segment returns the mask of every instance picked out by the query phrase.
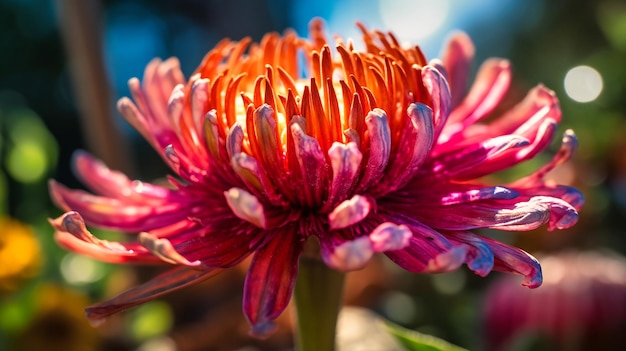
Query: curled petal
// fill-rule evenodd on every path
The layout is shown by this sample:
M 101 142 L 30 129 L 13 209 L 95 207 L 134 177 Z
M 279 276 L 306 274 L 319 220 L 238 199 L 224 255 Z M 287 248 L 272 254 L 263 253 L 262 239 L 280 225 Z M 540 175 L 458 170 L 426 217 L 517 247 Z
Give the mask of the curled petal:
M 389 222 L 385 222 L 376 227 L 369 236 L 371 241 L 373 250 L 376 252 L 380 252 L 398 250 L 405 248 L 409 243 L 409 241 L 413 234 L 407 226 L 403 225 L 399 225 Z
M 452 241 L 468 245 L 470 249 L 467 256 L 467 266 L 478 275 L 484 277 L 494 268 L 494 256 L 490 248 L 481 238 L 481 237 L 471 232 L 449 232 L 445 235 Z
M 148 282 L 130 289 L 111 299 L 88 307 L 86 310 L 86 315 L 92 325 L 96 326 L 102 323 L 106 317 L 152 300 L 176 290 L 186 287 L 211 278 L 221 272 L 221 269 L 198 270 L 185 266 L 179 266 L 170 270 L 155 277 Z
M 414 176 L 421 165 L 428 155 L 433 145 L 434 139 L 433 112 L 431 108 L 424 104 L 418 103 L 412 103 L 407 110 L 408 118 L 401 135 L 397 151 L 393 160 L 386 172 L 385 177 L 382 183 L 378 185 L 373 193 L 377 195 L 389 192 L 402 187 Z
M 530 288 L 538 288 L 542 283 L 542 271 L 539 262 L 532 256 L 526 252 L 518 248 L 510 246 L 492 239 L 484 237 L 480 237 L 489 247 L 494 255 L 494 270 L 498 271 L 515 273 L 523 275 L 525 279 L 522 284 Z
M 440 233 L 414 220 L 405 217 L 394 219 L 396 223 L 404 221 L 406 226 L 409 227 L 414 236 L 409 239 L 409 245 L 403 249 L 392 251 L 386 251 L 385 254 L 393 261 L 408 271 L 419 273 L 427 273 L 448 272 L 456 269 L 465 262 L 468 249 L 466 245 L 459 246 L 455 246 Z
M 511 231 L 525 231 L 534 229 L 550 221 L 549 229 L 560 228 L 566 228 L 574 224 L 578 217 L 575 208 L 563 200 L 548 196 L 534 196 L 525 201 L 513 200 L 497 200 L 481 203 L 468 203 L 445 206 L 427 206 L 421 207 L 388 204 L 386 208 L 392 208 L 419 219 L 424 223 L 434 228 L 446 230 L 464 230 L 480 228 L 490 228 Z
M 371 208 L 371 202 L 365 197 L 360 195 L 356 195 L 348 200 L 344 201 L 335 208 L 328 216 L 330 230 L 340 229 L 348 227 L 361 221 L 368 215 Z
M 176 250 L 168 239 L 164 238 L 160 238 L 145 232 L 139 234 L 139 238 L 138 239 L 142 246 L 143 246 L 154 255 L 159 258 L 168 263 L 175 264 L 179 264 L 189 266 L 197 266 L 202 263 L 198 260 L 191 262 L 184 257 L 178 252 Z
M 432 106 L 433 142 L 436 141 L 445 125 L 448 120 L 451 108 L 451 95 L 448 83 L 444 77 L 435 67 L 429 66 L 425 66 L 422 71 L 424 85 L 426 88 L 432 99 Z
M 298 260 L 303 247 L 299 237 L 295 235 L 294 228 L 288 228 L 274 234 L 266 245 L 257 250 L 246 277 L 244 289 L 243 306 L 246 317 L 252 325 L 251 334 L 258 337 L 266 337 L 274 330 L 275 326 L 272 320 L 278 317 L 287 306 L 291 297 L 295 283 L 298 270 Z
M 195 131 L 195 135 L 200 135 L 203 130 L 204 117 L 206 112 L 207 105 L 208 99 L 209 101 L 208 92 L 209 84 L 210 80 L 206 78 L 198 79 L 193 81 L 191 97 L 191 113 L 193 124 Z
M 224 192 L 225 197 L 228 204 L 231 209 L 236 216 L 261 228 L 265 228 L 266 224 L 266 219 L 263 206 L 255 196 L 244 190 L 239 188 L 232 188 Z
M 391 139 L 390 130 L 386 114 L 382 109 L 374 109 L 368 113 L 365 119 L 369 137 L 370 144 L 369 153 L 365 167 L 365 170 L 356 191 L 359 192 L 369 187 L 371 183 L 380 179 L 389 161 L 391 149 Z
M 550 162 L 544 165 L 539 169 L 530 175 L 520 179 L 512 184 L 512 186 L 531 186 L 541 184 L 543 179 L 546 174 L 570 159 L 578 146 L 578 142 L 575 134 L 570 128 L 564 132 L 562 139 L 562 143 L 558 152 L 554 156 Z
M 98 239 L 88 231 L 82 218 L 77 212 L 71 211 L 53 220 L 48 220 L 55 229 L 55 240 L 62 246 L 68 249 L 106 262 L 115 263 L 126 263 L 130 262 L 149 263 L 160 263 L 159 259 L 137 244 L 125 244 Z
M 349 271 L 361 269 L 367 264 L 374 254 L 374 250 L 372 242 L 368 236 L 363 236 L 356 239 L 342 242 L 342 243 L 332 248 L 322 250 L 322 256 L 325 263 L 330 267 L 342 271 Z
M 244 138 L 244 133 L 242 128 L 239 122 L 237 122 L 232 126 L 230 128 L 227 137 L 226 144 L 226 148 L 228 157 L 232 159 L 235 155 L 239 154 L 242 150 L 242 145 Z
M 337 142 L 333 143 L 328 152 L 333 173 L 329 197 L 327 201 L 328 205 L 331 205 L 346 198 L 346 195 L 356 181 L 360 165 L 363 156 L 354 142 L 350 142 L 346 145 Z

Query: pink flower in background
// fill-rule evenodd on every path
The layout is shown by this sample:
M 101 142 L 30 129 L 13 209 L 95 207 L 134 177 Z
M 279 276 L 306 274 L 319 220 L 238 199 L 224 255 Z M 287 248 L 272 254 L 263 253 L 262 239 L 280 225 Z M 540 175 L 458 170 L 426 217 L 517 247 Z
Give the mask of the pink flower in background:
M 320 21 L 312 21 L 309 41 L 291 33 L 266 35 L 260 43 L 221 41 L 206 57 L 188 81 L 184 79 L 176 59 L 154 60 L 146 67 L 143 82 L 135 78 L 128 83 L 134 100 L 123 98 L 117 103 L 121 113 L 154 147 L 177 176 L 169 178 L 170 187 L 132 181 L 81 151 L 74 158 L 76 173 L 93 193 L 69 189 L 53 181 L 49 184 L 54 201 L 68 212 L 52 221 L 57 241 L 64 247 L 112 263 L 168 263 L 175 267 L 147 283 L 87 309 L 88 318 L 95 321 L 173 290 L 211 277 L 253 255 L 245 283 L 243 309 L 256 335 L 267 335 L 275 318 L 288 306 L 298 271 L 298 260 L 307 239 L 316 238 L 323 260 L 332 268 L 347 271 L 362 268 L 375 252 L 381 252 L 402 267 L 415 273 L 449 272 L 464 264 L 483 277 L 492 270 L 519 273 L 525 277 L 524 285 L 535 287 L 541 285 L 541 268 L 535 259 L 522 250 L 470 232 L 481 227 L 523 232 L 547 223 L 550 230 L 571 227 L 577 220 L 583 196 L 575 189 L 543 180 L 546 173 L 569 158 L 577 143 L 572 131 L 565 132 L 561 149 L 550 162 L 530 175 L 509 184 L 486 184 L 482 177 L 529 160 L 549 146 L 562 115 L 555 95 L 543 86 L 535 87 L 520 104 L 485 123 L 485 119 L 500 103 L 511 81 L 511 68 L 506 60 L 492 59 L 484 64 L 468 94 L 465 90 L 474 47 L 467 36 L 459 34 L 448 43 L 442 60 L 427 61 L 418 46 L 403 49 L 392 34 L 363 29 L 366 51 L 356 50 L 351 41 L 337 40 L 336 49 L 328 47 Z M 124 243 L 102 241 L 89 233 L 85 225 L 139 234 L 136 239 Z
M 514 344 L 538 342 L 548 350 L 615 350 L 622 349 L 626 341 L 625 329 L 626 325 L 626 258 L 617 255 L 598 252 L 566 252 L 541 258 L 545 274 L 544 284 L 540 290 L 517 289 L 516 284 L 508 279 L 500 279 L 488 289 L 485 298 L 484 329 L 488 350 L 511 350 Z

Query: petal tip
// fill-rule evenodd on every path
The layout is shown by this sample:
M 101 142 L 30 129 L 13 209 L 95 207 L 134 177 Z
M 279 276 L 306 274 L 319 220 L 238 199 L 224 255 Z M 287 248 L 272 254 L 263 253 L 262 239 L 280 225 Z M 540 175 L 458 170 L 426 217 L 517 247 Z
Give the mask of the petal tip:
M 250 336 L 260 339 L 264 339 L 268 338 L 272 334 L 273 334 L 277 327 L 276 323 L 269 321 L 264 321 L 253 325 L 249 333 Z

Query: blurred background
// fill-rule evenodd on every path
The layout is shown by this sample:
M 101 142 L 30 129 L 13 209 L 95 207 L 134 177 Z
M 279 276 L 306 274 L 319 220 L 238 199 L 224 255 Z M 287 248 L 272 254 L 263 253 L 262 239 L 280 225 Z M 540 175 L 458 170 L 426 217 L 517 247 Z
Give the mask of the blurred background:
M 542 229 L 520 235 L 485 233 L 521 247 L 551 263 L 544 266 L 545 286 L 528 296 L 520 281 L 496 272 L 483 280 L 464 268 L 449 274 L 422 276 L 406 274 L 383 259 L 374 260 L 364 271 L 350 275 L 345 297 L 350 305 L 364 306 L 396 324 L 440 337 L 471 350 L 584 350 L 584 345 L 605 345 L 604 351 L 625 343 L 626 321 L 626 233 L 626 2 L 615 0 L 480 0 L 394 1 L 198 0 L 163 1 L 149 0 L 0 0 L 0 350 L 290 350 L 290 312 L 282 315 L 280 332 L 266 341 L 249 340 L 240 304 L 244 267 L 197 287 L 188 288 L 115 317 L 97 330 L 89 326 L 83 315 L 84 307 L 155 275 L 155 269 L 116 267 L 63 251 L 52 240 L 53 231 L 46 220 L 62 214 L 49 201 L 46 181 L 51 178 L 72 187 L 82 187 L 71 173 L 71 155 L 75 149 L 86 149 L 135 178 L 153 180 L 166 174 L 166 168 L 143 140 L 119 116 L 114 108 L 116 99 L 128 95 L 127 79 L 142 76 L 145 65 L 154 57 L 178 56 L 187 77 L 219 39 L 261 38 L 264 33 L 292 28 L 305 37 L 309 20 L 316 15 L 326 19 L 328 33 L 361 38 L 354 21 L 362 21 L 370 28 L 395 31 L 400 40 L 420 45 L 429 58 L 437 57 L 447 36 L 454 30 L 465 30 L 476 43 L 475 69 L 489 56 L 510 58 L 515 70 L 510 102 L 521 99 L 532 86 L 543 82 L 560 97 L 564 117 L 560 129 L 574 128 L 581 144 L 573 160 L 552 175 L 561 183 L 577 186 L 587 197 L 578 225 L 566 231 L 548 232 Z M 504 179 L 522 176 L 550 158 L 551 152 L 500 176 Z M 94 230 L 95 235 L 111 238 L 121 235 Z M 582 274 L 566 274 L 568 268 Z M 550 151 L 557 151 L 559 139 Z

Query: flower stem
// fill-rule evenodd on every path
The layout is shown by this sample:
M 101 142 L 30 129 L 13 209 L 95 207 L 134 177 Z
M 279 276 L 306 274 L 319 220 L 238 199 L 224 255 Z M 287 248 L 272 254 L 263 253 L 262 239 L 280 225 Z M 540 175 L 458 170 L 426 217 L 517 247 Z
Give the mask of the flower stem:
M 320 258 L 301 256 L 298 277 L 295 289 L 295 300 L 297 312 L 297 322 L 296 351 L 335 351 L 335 335 L 338 313 L 342 303 L 342 295 L 343 283 L 345 274 L 330 268 Z

